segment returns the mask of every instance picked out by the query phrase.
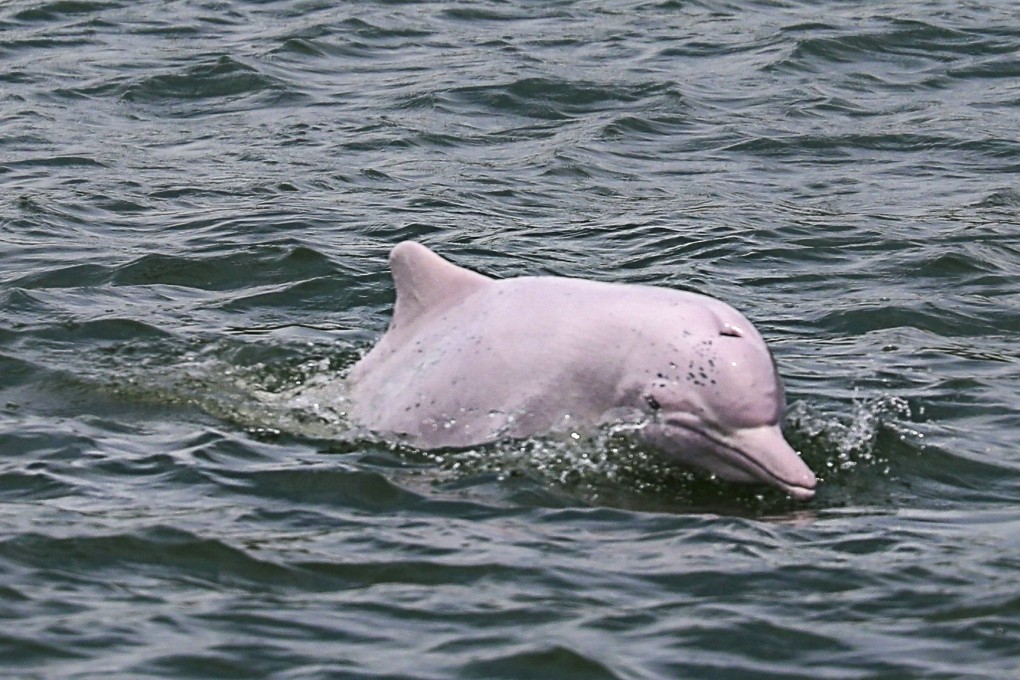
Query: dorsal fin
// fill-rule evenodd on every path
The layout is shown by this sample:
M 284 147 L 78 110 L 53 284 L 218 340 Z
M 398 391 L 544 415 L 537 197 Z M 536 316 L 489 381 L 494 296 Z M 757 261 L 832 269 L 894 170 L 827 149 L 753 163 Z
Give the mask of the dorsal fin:
M 482 286 L 492 281 L 491 279 L 448 262 L 423 245 L 412 241 L 404 241 L 394 247 L 389 254 L 390 267 L 396 290 L 396 300 L 391 328 L 397 328 L 411 323 L 417 318 L 431 311 L 448 307 L 463 299 Z

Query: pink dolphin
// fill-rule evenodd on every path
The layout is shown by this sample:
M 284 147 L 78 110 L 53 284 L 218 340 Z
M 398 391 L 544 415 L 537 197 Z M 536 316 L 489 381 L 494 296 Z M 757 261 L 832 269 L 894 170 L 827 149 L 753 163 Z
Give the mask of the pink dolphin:
M 812 499 L 817 479 L 783 437 L 779 425 L 786 405 L 783 388 L 771 354 L 760 335 L 746 318 L 723 302 L 701 295 L 662 288 L 555 277 L 525 277 L 495 280 L 452 264 L 416 242 L 403 242 L 394 247 L 389 257 L 397 298 L 390 327 L 380 340 L 349 372 L 352 418 L 373 431 L 403 435 L 411 444 L 426 448 L 471 446 L 506 438 L 519 438 L 560 430 L 573 430 L 613 421 L 642 422 L 637 436 L 676 460 L 731 481 L 769 484 L 798 500 Z

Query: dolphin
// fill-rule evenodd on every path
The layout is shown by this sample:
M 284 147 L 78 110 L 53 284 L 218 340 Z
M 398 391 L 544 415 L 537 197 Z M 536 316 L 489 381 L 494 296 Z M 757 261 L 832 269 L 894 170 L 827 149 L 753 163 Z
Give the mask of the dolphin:
M 546 276 L 529 276 L 497 280 L 450 263 L 419 243 L 408 241 L 396 245 L 388 257 L 397 295 L 390 326 L 378 342 L 347 374 L 351 420 L 376 433 L 396 434 L 419 448 L 469 447 L 506 438 L 522 438 L 559 431 L 576 431 L 610 422 L 637 422 L 636 437 L 675 460 L 730 481 L 768 484 L 801 501 L 813 498 L 817 478 L 781 434 L 780 422 L 785 410 L 784 390 L 772 356 L 760 334 L 744 316 L 725 303 L 703 295 L 658 287 Z

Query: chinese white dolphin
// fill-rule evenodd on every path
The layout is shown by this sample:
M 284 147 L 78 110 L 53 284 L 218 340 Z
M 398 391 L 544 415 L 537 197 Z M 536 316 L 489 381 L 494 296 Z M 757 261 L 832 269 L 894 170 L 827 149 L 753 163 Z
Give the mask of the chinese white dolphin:
M 809 500 L 815 493 L 816 477 L 783 437 L 779 426 L 785 407 L 784 391 L 771 354 L 753 324 L 727 304 L 706 296 L 657 287 L 544 276 L 496 280 L 452 264 L 416 242 L 402 242 L 392 249 L 389 259 L 397 297 L 389 330 L 348 373 L 352 419 L 372 431 L 397 434 L 421 448 L 467 447 L 497 440 L 588 427 L 611 421 L 641 422 L 636 436 L 676 460 L 731 481 L 769 484 L 798 500 Z

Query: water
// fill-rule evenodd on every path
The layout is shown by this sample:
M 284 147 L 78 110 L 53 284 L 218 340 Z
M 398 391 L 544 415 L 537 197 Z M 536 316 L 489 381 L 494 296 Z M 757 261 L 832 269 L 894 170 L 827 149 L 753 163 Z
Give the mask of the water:
M 137 678 L 1013 678 L 1020 672 L 1020 455 L 1016 443 L 1020 381 L 1020 12 L 1007 0 L 903 2 L 389 2 L 76 1 L 9 1 L 0 6 L 0 660 L 5 678 Z M 693 478 L 606 430 L 577 441 L 505 442 L 469 451 L 426 454 L 352 432 L 338 408 L 339 378 L 385 328 L 392 298 L 384 254 L 406 237 L 419 239 L 460 264 L 497 276 L 547 273 L 686 288 L 721 297 L 754 319 L 776 354 L 791 402 L 786 433 L 823 480 L 816 500 L 799 506 L 768 490 Z

